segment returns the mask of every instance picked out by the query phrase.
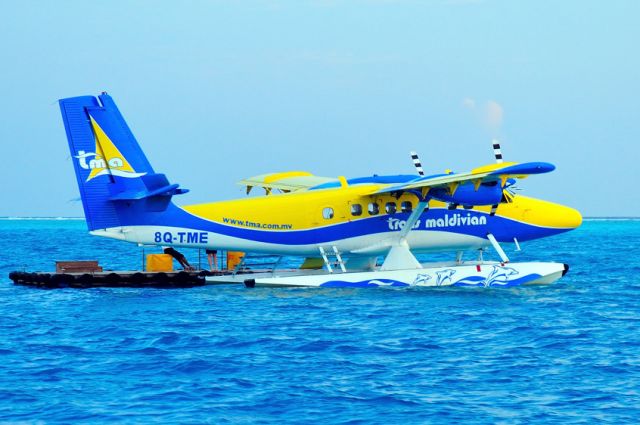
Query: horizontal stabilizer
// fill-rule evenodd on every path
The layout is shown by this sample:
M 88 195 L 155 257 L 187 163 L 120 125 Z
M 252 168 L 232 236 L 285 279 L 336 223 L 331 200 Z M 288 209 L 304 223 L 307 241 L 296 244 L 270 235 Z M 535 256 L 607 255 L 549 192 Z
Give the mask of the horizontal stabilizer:
M 156 196 L 164 196 L 169 197 L 186 193 L 190 190 L 179 188 L 179 184 L 169 184 L 168 180 L 164 174 L 151 174 L 140 177 L 146 188 L 146 190 L 141 190 L 138 188 L 131 190 L 118 191 L 118 185 L 114 184 L 111 188 L 114 194 L 108 199 L 112 201 L 132 201 L 139 200 Z

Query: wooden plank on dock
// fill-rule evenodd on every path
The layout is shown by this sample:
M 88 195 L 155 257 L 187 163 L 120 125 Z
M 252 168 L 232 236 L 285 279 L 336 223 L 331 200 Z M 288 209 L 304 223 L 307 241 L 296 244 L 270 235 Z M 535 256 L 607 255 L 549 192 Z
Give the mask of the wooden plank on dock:
M 92 273 L 101 272 L 104 270 L 98 265 L 98 261 L 94 260 L 86 260 L 84 261 L 56 261 L 56 273 L 60 274 L 63 273 Z

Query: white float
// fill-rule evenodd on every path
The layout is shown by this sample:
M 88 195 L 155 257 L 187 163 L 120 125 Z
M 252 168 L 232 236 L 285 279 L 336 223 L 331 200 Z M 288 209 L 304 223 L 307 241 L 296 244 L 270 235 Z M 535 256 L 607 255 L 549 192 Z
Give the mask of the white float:
M 561 263 L 526 262 L 520 263 L 509 263 L 475 261 L 471 262 L 462 262 L 421 264 L 419 268 L 392 270 L 379 270 L 360 272 L 284 275 L 259 276 L 244 275 L 244 284 L 248 287 L 326 287 L 330 288 L 353 287 L 363 288 L 376 287 L 427 287 L 450 286 L 505 287 L 527 284 L 547 284 L 552 283 L 562 277 L 568 270 L 568 266 Z M 238 279 L 243 275 L 237 275 Z

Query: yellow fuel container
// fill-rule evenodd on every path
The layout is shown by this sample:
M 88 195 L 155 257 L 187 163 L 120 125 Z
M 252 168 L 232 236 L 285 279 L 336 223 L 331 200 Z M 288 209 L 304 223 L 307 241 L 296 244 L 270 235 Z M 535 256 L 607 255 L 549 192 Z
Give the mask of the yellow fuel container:
M 169 272 L 173 271 L 173 257 L 168 254 L 148 254 L 146 257 L 146 271 L 151 272 Z
M 230 270 L 234 270 L 236 267 L 241 261 L 245 254 L 244 252 L 238 251 L 227 251 L 227 269 Z

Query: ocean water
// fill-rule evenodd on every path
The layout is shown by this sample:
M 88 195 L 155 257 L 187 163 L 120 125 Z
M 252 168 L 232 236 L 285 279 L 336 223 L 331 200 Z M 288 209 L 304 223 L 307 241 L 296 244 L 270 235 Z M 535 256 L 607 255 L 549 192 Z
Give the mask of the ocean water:
M 509 288 L 247 289 L 239 285 L 182 289 L 68 289 L 42 290 L 12 285 L 7 274 L 13 270 L 53 270 L 55 259 L 99 259 L 105 267 L 117 270 L 140 267 L 142 259 L 139 247 L 86 235 L 84 221 L 46 220 L 0 220 L 0 244 L 4 252 L 0 260 L 0 422 L 85 423 L 313 423 L 385 424 L 396 423 L 639 423 L 640 407 L 640 221 L 589 221 L 571 233 L 523 244 L 523 252 L 507 251 L 513 261 L 540 260 L 570 263 L 570 273 L 553 285 Z M 197 263 L 197 253 L 189 253 L 190 261 Z

